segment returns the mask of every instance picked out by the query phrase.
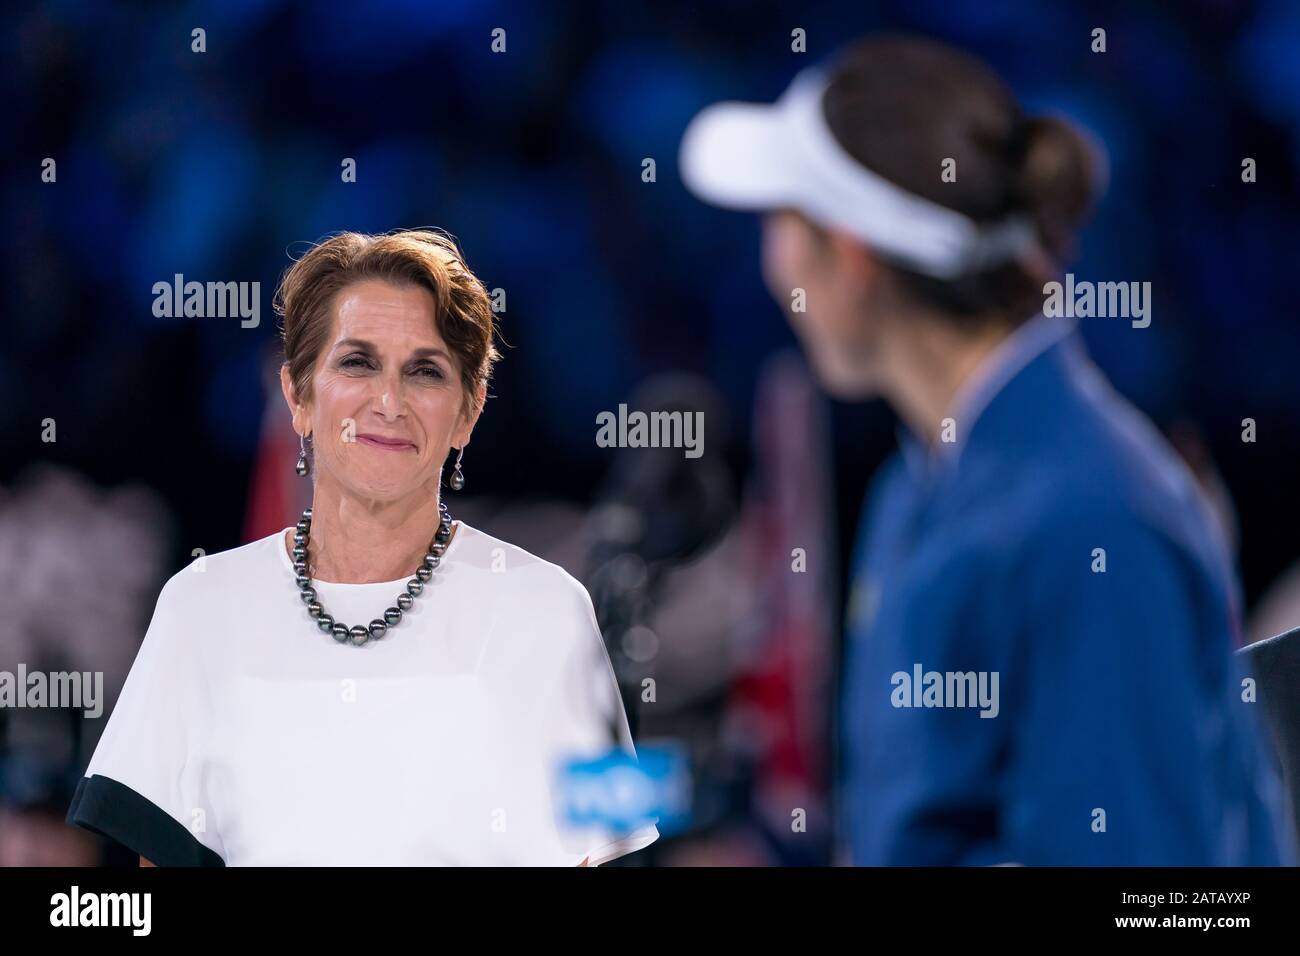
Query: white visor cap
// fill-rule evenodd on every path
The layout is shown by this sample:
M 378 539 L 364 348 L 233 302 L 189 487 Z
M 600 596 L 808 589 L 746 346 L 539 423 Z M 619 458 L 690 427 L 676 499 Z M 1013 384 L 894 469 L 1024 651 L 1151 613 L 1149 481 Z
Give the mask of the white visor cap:
M 1013 216 L 999 223 L 980 225 L 965 215 L 907 191 L 861 165 L 842 148 L 827 126 L 821 104 L 828 77 L 819 67 L 802 70 L 774 105 L 726 101 L 703 109 L 688 125 L 680 149 L 679 164 L 684 184 L 702 200 L 726 208 L 749 210 L 797 209 L 822 226 L 844 230 L 901 265 L 931 277 L 949 279 L 984 270 L 1039 250 L 1036 231 L 1027 216 Z M 942 172 L 936 160 L 935 176 Z

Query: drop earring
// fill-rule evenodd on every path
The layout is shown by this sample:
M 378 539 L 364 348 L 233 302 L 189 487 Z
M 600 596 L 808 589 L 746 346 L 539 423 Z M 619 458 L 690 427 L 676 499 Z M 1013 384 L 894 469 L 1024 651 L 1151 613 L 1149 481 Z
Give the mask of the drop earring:
M 465 481 L 461 465 L 461 461 L 463 454 L 463 445 L 458 451 L 458 455 L 455 464 L 453 473 L 449 481 L 449 487 L 455 491 L 459 491 L 463 489 Z
M 300 456 L 296 464 L 295 469 L 296 473 L 301 477 L 305 476 L 309 473 L 310 469 L 305 450 L 304 436 L 300 434 Z

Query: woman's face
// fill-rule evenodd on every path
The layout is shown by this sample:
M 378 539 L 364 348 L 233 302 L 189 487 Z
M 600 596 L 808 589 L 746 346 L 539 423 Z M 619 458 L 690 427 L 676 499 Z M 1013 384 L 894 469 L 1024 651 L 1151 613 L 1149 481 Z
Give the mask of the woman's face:
M 423 287 L 395 285 L 381 280 L 363 280 L 346 287 L 336 295 L 331 333 L 316 362 L 311 403 L 295 407 L 287 367 L 282 367 L 282 382 L 299 434 L 308 429 L 313 441 L 316 482 L 336 482 L 347 493 L 367 500 L 392 501 L 417 493 L 435 494 L 449 449 L 467 444 L 478 414 L 469 414 L 461 383 L 459 363 L 436 330 L 434 297 Z
M 881 327 L 873 304 L 877 271 L 869 254 L 851 239 L 818 232 L 802 214 L 784 210 L 764 215 L 762 234 L 762 268 L 767 288 L 786 314 L 822 386 L 836 397 L 848 399 L 864 398 L 878 393 Z M 803 290 L 803 303 L 795 302 L 795 289 Z

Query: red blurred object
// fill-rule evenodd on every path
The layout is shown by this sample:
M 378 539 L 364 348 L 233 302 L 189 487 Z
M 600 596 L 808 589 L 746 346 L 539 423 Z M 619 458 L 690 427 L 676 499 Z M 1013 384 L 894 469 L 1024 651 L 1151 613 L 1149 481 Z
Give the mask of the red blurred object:
M 282 360 L 276 351 L 268 356 L 264 375 L 266 399 L 256 460 L 253 468 L 243 533 L 243 543 L 257 540 L 296 523 L 301 512 L 312 503 L 312 477 L 296 475 L 295 466 L 300 453 L 299 437 L 293 428 L 291 416 L 280 389 L 279 370 Z
M 803 807 L 809 834 L 827 829 L 830 781 L 827 763 L 832 664 L 836 549 L 831 532 L 831 488 L 827 412 L 802 360 L 792 353 L 776 357 L 762 372 L 755 408 L 758 487 L 754 489 L 742 519 L 752 568 L 765 600 L 758 631 L 747 641 L 749 650 L 733 685 L 728 709 L 758 733 L 753 741 L 756 778 L 754 800 L 777 833 L 791 834 L 792 810 Z

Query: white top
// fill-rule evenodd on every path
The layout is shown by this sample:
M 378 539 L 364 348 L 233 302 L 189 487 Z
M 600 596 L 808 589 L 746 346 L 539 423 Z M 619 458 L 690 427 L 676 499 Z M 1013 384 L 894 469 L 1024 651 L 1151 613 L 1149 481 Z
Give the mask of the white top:
M 364 647 L 340 644 L 316 627 L 299 595 L 283 531 L 235 549 L 199 558 L 166 581 L 147 634 L 69 811 L 68 821 L 113 837 L 155 862 L 240 865 L 556 865 L 599 864 L 647 846 L 660 835 L 651 823 L 623 837 L 599 827 L 573 831 L 559 816 L 555 774 L 566 757 L 596 757 L 618 745 L 635 757 L 627 719 L 586 588 L 562 568 L 458 521 L 440 566 L 398 625 Z M 406 579 L 372 584 L 313 583 L 327 612 L 350 626 L 381 617 L 405 586 Z

